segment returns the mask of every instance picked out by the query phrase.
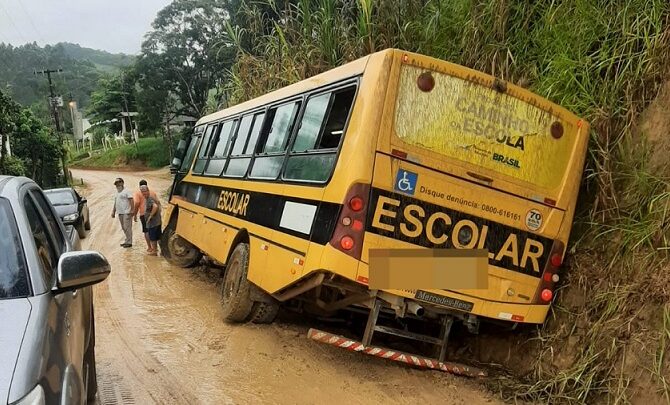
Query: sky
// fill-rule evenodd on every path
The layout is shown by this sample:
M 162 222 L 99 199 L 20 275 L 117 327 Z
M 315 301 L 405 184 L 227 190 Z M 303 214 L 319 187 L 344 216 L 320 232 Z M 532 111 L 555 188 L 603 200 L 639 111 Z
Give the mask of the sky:
M 145 34 L 151 29 L 151 23 L 159 10 L 169 4 L 172 0 L 0 0 L 0 42 L 9 43 L 16 46 L 28 43 L 36 42 L 41 46 L 63 42 L 77 43 L 83 47 L 93 48 L 115 53 L 138 54 Z

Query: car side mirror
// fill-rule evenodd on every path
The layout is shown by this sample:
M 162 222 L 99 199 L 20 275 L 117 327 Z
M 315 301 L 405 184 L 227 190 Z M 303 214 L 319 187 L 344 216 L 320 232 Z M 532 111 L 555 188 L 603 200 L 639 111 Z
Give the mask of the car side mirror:
M 86 198 L 82 197 L 79 201 L 80 204 L 84 204 L 88 202 L 87 201 Z
M 57 270 L 57 284 L 52 291 L 59 293 L 70 291 L 96 284 L 106 279 L 111 271 L 111 267 L 108 261 L 101 253 L 94 251 L 75 251 L 63 253 L 60 257 Z

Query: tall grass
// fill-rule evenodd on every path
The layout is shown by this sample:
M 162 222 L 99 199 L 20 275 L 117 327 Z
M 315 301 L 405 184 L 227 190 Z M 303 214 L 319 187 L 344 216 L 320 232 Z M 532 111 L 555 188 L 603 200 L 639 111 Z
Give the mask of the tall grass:
M 481 70 L 528 88 L 582 116 L 592 124 L 589 152 L 570 252 L 571 268 L 551 320 L 534 338 L 538 342 L 533 373 L 502 380 L 500 388 L 509 399 L 526 399 L 550 402 L 589 403 L 598 400 L 620 403 L 627 402 L 637 389 L 636 375 L 626 367 L 627 355 L 645 353 L 645 348 L 653 347 L 656 355 L 640 359 L 655 365 L 649 374 L 657 376 L 658 388 L 668 400 L 668 332 L 667 307 L 663 324 L 654 308 L 670 300 L 670 271 L 667 260 L 670 193 L 667 176 L 653 172 L 647 163 L 653 150 L 637 127 L 641 113 L 657 95 L 662 82 L 670 80 L 670 2 L 663 0 L 403 0 L 392 1 L 352 0 L 287 1 L 280 11 L 271 1 L 246 2 L 238 12 L 244 24 L 233 31 L 250 47 L 240 46 L 238 58 L 230 74 L 229 89 L 233 102 L 243 101 L 381 49 L 395 47 L 423 53 Z M 558 369 L 552 360 L 570 342 L 571 364 Z M 560 299 L 574 290 L 588 299 L 573 307 Z M 276 19 L 261 11 L 273 6 Z M 655 314 L 650 321 L 644 314 L 648 312 Z

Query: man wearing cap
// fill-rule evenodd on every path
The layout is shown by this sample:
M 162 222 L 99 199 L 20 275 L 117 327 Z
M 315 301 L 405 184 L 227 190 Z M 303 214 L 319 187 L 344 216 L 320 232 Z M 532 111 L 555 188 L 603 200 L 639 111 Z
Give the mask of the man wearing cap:
M 132 221 L 134 204 L 133 203 L 133 197 L 129 191 L 124 186 L 124 182 L 122 178 L 116 178 L 114 185 L 116 186 L 117 192 L 111 218 L 114 218 L 116 214 L 118 214 L 121 227 L 125 235 L 125 241 L 120 245 L 126 249 L 132 246 Z
M 134 193 L 133 197 L 134 205 L 134 221 L 137 222 L 137 216 L 139 213 L 142 227 L 142 231 L 144 235 L 147 246 L 147 252 L 152 252 L 152 245 L 149 238 L 148 229 L 146 222 L 145 210 L 146 206 L 146 200 L 143 193 L 143 187 L 146 187 L 149 193 L 150 197 L 157 201 L 158 198 L 155 192 L 149 190 L 146 180 L 142 179 L 139 183 L 140 189 Z

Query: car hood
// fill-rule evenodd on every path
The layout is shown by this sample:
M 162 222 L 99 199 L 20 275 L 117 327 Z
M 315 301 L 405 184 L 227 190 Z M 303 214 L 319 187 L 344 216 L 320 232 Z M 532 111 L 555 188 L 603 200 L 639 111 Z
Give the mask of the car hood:
M 72 214 L 77 212 L 78 205 L 76 204 L 72 204 L 68 205 L 60 205 L 54 206 L 58 216 L 62 218 L 66 215 Z
M 2 320 L 2 325 L 0 328 L 0 403 L 7 403 L 11 383 L 17 359 L 30 315 L 31 311 L 31 304 L 27 298 L 18 298 L 0 300 L 0 320 Z

